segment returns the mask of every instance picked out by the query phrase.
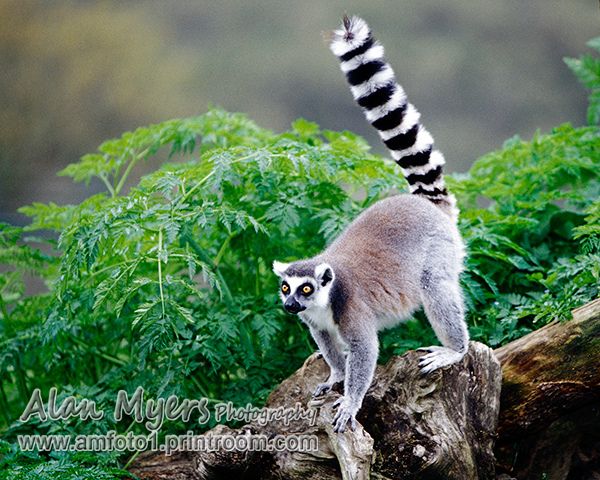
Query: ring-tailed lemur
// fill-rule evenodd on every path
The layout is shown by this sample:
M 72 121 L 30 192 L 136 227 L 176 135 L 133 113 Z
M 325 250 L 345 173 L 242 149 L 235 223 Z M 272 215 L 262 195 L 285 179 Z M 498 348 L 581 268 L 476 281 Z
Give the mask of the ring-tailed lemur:
M 319 395 L 329 390 L 335 382 L 344 380 L 344 395 L 336 403 L 338 408 L 334 421 L 334 430 L 343 432 L 348 422 L 355 428 L 355 416 L 371 383 L 378 355 L 377 331 L 394 325 L 422 306 L 443 347 L 429 347 L 419 363 L 424 373 L 461 361 L 468 348 L 468 335 L 459 280 L 464 252 L 463 244 L 456 225 L 455 199 L 446 190 L 442 175 L 443 155 L 434 149 L 432 136 L 419 122 L 419 114 L 396 81 L 392 69 L 383 59 L 384 48 L 375 41 L 369 28 L 362 19 L 345 17 L 341 29 L 334 32 L 330 48 L 339 59 L 356 101 L 363 109 L 368 120 L 377 130 L 408 181 L 411 194 L 398 195 L 379 201 L 359 215 L 325 251 L 313 258 L 289 263 L 274 262 L 273 270 L 281 279 L 281 297 L 286 310 L 299 316 L 308 326 L 331 371 L 328 380 L 318 386 L 314 394 Z

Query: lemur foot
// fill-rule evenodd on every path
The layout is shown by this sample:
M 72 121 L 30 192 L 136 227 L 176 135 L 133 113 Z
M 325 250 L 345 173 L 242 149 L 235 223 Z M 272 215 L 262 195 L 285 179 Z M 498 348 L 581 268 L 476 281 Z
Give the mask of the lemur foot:
M 350 398 L 344 396 L 335 401 L 332 407 L 338 409 L 333 420 L 334 432 L 343 433 L 349 421 L 350 423 L 350 427 L 353 432 L 356 428 L 356 420 L 355 416 L 359 408 L 354 403 Z
M 426 374 L 438 369 L 451 365 L 460 361 L 464 356 L 464 354 L 445 347 L 435 346 L 428 347 L 419 348 L 416 350 L 429 352 L 420 359 L 419 364 L 422 373 Z

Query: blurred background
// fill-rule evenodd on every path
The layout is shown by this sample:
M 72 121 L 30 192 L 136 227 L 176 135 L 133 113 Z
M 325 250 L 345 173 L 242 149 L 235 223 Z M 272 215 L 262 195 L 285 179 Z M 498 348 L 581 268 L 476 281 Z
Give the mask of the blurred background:
M 246 113 L 260 125 L 278 132 L 286 130 L 294 119 L 301 116 L 331 130 L 349 129 L 366 137 L 377 153 L 385 150 L 353 101 L 337 62 L 322 39 L 322 32 L 336 28 L 343 13 L 363 15 L 386 48 L 387 58 L 447 158 L 449 171 L 466 171 L 477 157 L 498 147 L 514 133 L 528 139 L 537 129 L 545 131 L 561 123 L 585 124 L 586 93 L 562 61 L 564 56 L 578 56 L 586 50 L 585 42 L 600 33 L 600 12 L 597 0 L 468 0 L 304 1 L 258 0 L 247 2 L 194 0 L 64 1 L 0 0 L 0 220 L 18 224 L 27 222 L 15 209 L 31 202 L 73 203 L 101 189 L 101 185 L 77 185 L 55 173 L 108 139 L 139 126 L 172 118 L 202 114 L 210 104 Z M 139 165 L 137 176 L 157 165 Z

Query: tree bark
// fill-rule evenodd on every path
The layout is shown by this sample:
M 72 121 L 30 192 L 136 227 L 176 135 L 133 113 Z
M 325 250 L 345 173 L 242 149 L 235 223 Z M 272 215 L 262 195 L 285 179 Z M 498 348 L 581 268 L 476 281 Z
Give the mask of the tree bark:
M 554 322 L 495 351 L 502 365 L 503 379 L 500 417 L 496 450 L 499 470 L 520 479 L 576 480 L 600 478 L 600 298 L 574 311 L 570 322 Z

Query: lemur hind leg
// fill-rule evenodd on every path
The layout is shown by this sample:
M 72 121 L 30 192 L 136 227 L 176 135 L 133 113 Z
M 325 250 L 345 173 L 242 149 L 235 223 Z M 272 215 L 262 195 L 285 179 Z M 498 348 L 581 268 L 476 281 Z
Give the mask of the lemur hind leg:
M 429 352 L 420 359 L 419 365 L 423 373 L 428 373 L 440 368 L 459 362 L 468 350 L 468 343 L 469 337 L 467 328 L 464 318 L 464 308 L 461 294 L 456 276 L 435 276 L 426 271 L 422 276 L 423 304 L 426 315 L 438 339 L 442 343 L 443 347 L 433 346 L 418 349 Z
M 341 350 L 340 346 L 338 342 L 328 330 L 320 330 L 310 326 L 310 331 L 319 349 L 330 369 L 330 374 L 326 382 L 318 384 L 312 395 L 316 397 L 327 393 L 333 386 L 336 383 L 344 380 L 345 374 L 345 365 L 346 359 L 344 354 Z

